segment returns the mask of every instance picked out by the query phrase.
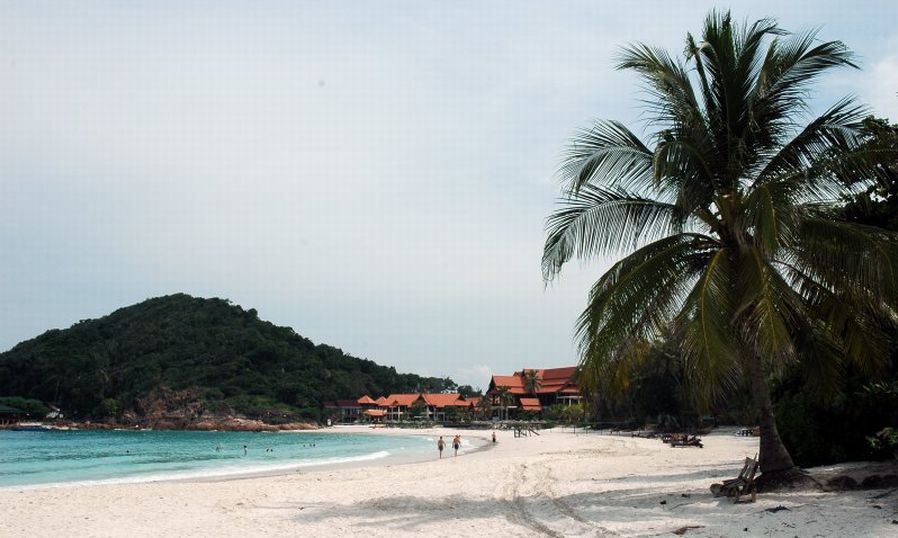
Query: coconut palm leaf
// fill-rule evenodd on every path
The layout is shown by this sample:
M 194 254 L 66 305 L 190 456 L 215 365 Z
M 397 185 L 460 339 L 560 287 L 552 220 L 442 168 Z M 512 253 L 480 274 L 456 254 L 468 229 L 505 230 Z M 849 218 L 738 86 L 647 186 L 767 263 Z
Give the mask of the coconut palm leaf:
M 619 187 L 632 190 L 646 189 L 652 187 L 652 153 L 629 129 L 619 122 L 611 121 L 602 121 L 595 124 L 592 129 L 582 131 L 572 140 L 560 171 L 561 179 L 571 192 L 575 192 L 595 178 L 615 178 L 614 185 L 605 182 L 607 187 Z
M 737 361 L 739 344 L 730 327 L 730 322 L 736 314 L 736 303 L 730 283 L 736 275 L 732 251 L 722 248 L 717 250 L 708 261 L 700 277 L 686 299 L 678 317 L 683 331 L 683 356 L 686 378 L 697 403 L 706 405 L 734 386 L 737 379 Z
M 686 215 L 675 205 L 632 194 L 620 188 L 608 189 L 586 184 L 560 202 L 561 208 L 550 217 L 548 223 L 549 234 L 544 248 L 543 263 L 544 274 L 550 279 L 573 255 L 584 258 L 619 252 L 623 249 L 631 249 L 648 241 L 682 231 Z M 620 239 L 627 236 L 628 242 L 623 245 Z M 600 235 L 594 232 L 601 229 Z

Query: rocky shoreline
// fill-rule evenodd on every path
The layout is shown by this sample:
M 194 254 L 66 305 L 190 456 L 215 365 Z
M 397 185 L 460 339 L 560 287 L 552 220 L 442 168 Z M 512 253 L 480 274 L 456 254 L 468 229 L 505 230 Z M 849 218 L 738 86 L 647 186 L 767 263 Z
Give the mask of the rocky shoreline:
M 124 422 L 112 421 L 72 421 L 22 422 L 0 425 L 0 429 L 15 430 L 113 430 L 117 429 L 150 430 L 218 431 L 263 432 L 306 430 L 316 430 L 320 428 L 318 424 L 310 422 L 291 422 L 279 424 L 270 424 L 259 420 L 230 416 L 226 417 L 202 418 L 190 421 L 176 419 L 151 421 L 141 420 Z

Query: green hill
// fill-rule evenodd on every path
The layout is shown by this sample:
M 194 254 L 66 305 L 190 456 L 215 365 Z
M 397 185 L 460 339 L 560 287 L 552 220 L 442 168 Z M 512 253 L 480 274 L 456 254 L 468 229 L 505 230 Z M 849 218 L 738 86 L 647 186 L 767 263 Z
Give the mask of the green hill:
M 256 418 L 282 417 L 319 419 L 323 401 L 373 394 L 427 390 L 437 391 L 456 387 L 451 380 L 396 373 L 396 369 L 345 354 L 338 348 L 314 343 L 289 329 L 259 319 L 254 309 L 244 310 L 226 300 L 195 298 L 184 293 L 151 299 L 119 310 L 99 319 L 82 321 L 65 330 L 53 329 L 0 355 L 0 395 L 32 398 L 57 405 L 71 417 L 81 418 L 144 413 L 148 401 L 161 395 L 177 393 L 179 400 L 212 412 L 237 413 Z

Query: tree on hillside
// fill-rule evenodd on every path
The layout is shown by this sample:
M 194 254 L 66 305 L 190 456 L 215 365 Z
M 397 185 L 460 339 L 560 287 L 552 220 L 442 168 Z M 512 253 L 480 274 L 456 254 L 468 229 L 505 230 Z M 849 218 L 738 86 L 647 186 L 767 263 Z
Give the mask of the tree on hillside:
M 367 394 L 411 393 L 418 386 L 434 387 L 438 391 L 455 389 L 455 383 L 449 378 L 423 378 L 348 355 L 335 347 L 313 343 L 291 329 L 260 320 L 255 310 L 245 310 L 222 299 L 204 299 L 177 293 L 125 307 L 99 319 L 84 320 L 65 330 L 52 330 L 0 354 L 0 395 L 32 398 L 58 406 L 67 416 L 79 419 L 121 418 L 126 415 L 144 419 L 139 402 L 168 401 L 171 392 L 190 395 L 194 400 L 176 399 L 178 406 L 165 407 L 171 413 L 201 408 L 213 414 L 237 414 L 265 420 L 321 419 L 324 402 Z
M 729 394 L 742 378 L 750 388 L 761 431 L 760 458 L 765 484 L 793 475 L 795 466 L 777 431 L 767 381 L 785 365 L 802 360 L 823 378 L 836 379 L 845 360 L 869 372 L 878 369 L 888 351 L 876 321 L 894 319 L 898 283 L 898 242 L 892 232 L 839 219 L 838 204 L 847 191 L 841 178 L 852 177 L 871 185 L 879 176 L 875 156 L 889 152 L 864 146 L 863 109 L 846 98 L 805 123 L 809 85 L 830 69 L 853 65 L 851 52 L 839 41 L 818 42 L 815 31 L 790 36 L 769 19 L 739 25 L 726 13 L 711 12 L 706 19 L 700 40 L 687 34 L 685 59 L 674 58 L 664 50 L 637 43 L 622 50 L 618 68 L 636 71 L 648 89 L 647 118 L 656 131 L 648 144 L 618 121 L 603 121 L 574 137 L 562 169 L 565 195 L 547 222 L 548 235 L 543 254 L 544 276 L 551 280 L 570 259 L 625 254 L 594 285 L 577 326 L 584 382 L 589 389 L 620 377 L 641 347 L 631 344 L 660 335 L 672 322 L 683 328 L 681 354 L 686 379 L 699 404 L 706 405 Z

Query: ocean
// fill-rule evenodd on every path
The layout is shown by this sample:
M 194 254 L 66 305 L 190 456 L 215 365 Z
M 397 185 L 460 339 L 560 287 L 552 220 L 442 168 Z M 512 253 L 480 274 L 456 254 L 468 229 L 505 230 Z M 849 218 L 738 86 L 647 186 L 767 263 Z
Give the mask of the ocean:
M 375 460 L 397 456 L 410 458 L 423 457 L 426 451 L 434 450 L 433 440 L 423 437 L 352 433 L 288 432 L 266 433 L 233 432 L 163 431 L 4 431 L 0 430 L 0 487 L 41 485 L 64 483 L 135 482 L 170 479 L 198 478 L 284 471 L 324 465 L 336 465 Z

